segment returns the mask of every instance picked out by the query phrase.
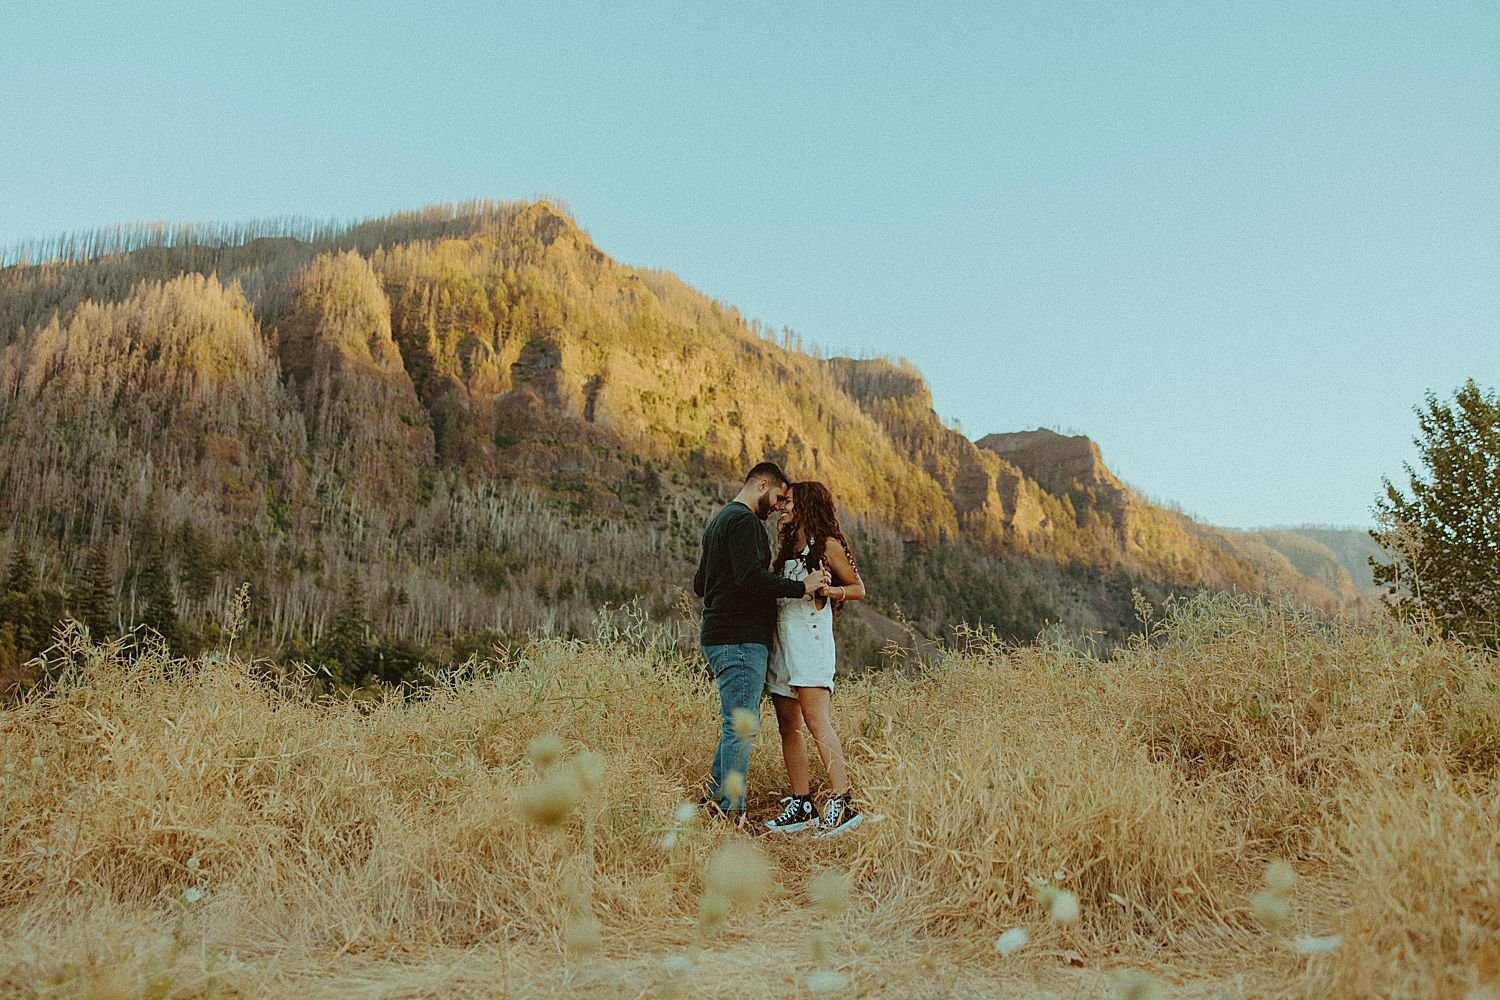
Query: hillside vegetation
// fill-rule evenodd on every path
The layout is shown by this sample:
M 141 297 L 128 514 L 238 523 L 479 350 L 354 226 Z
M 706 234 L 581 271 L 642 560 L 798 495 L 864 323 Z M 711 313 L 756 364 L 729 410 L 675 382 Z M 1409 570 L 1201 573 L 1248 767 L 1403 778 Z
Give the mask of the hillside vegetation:
M 599 602 L 638 599 L 660 621 L 691 574 L 700 528 L 750 464 L 765 457 L 832 486 L 857 534 L 862 567 L 877 583 L 871 605 L 848 617 L 843 646 L 848 666 L 868 666 L 901 617 L 932 637 L 959 621 L 981 622 L 1020 639 L 1052 624 L 1118 642 L 1132 622 L 1131 589 L 1159 597 L 1203 589 L 1288 592 L 1328 610 L 1348 603 L 1349 593 L 1179 514 L 1145 502 L 1106 470 L 1092 441 L 1039 431 L 971 441 L 939 420 L 922 376 L 902 361 L 819 357 L 659 271 L 622 266 L 604 254 L 561 208 L 542 202 L 451 205 L 344 227 L 302 225 L 110 231 L 68 238 L 0 272 L 0 557 L 35 588 L 17 595 L 0 622 L 0 672 L 12 678 L 66 613 L 109 635 L 146 622 L 185 652 L 212 645 L 241 583 L 255 595 L 251 640 L 262 651 L 325 665 L 345 684 L 416 676 L 419 663 L 452 661 L 524 632 L 584 633 Z
M 220 653 L 187 662 L 156 652 L 135 658 L 73 638 L 48 667 L 54 682 L 0 714 L 0 766 L 5 773 L 0 845 L 0 992 L 20 996 L 160 996 L 798 995 L 815 972 L 842 974 L 859 996 L 1106 995 L 1128 970 L 1153 976 L 1175 995 L 1463 996 L 1500 985 L 1500 791 L 1500 661 L 1393 622 L 1326 621 L 1282 605 L 1221 596 L 1178 605 L 1107 661 L 1053 644 L 1007 647 L 973 631 L 926 671 L 871 674 L 842 685 L 836 709 L 866 826 L 843 840 L 755 839 L 678 813 L 699 794 L 717 724 L 717 703 L 699 664 L 642 622 L 604 612 L 592 640 L 542 639 L 508 659 L 478 661 L 419 697 L 392 692 L 373 700 L 321 699 L 298 673 Z M 773 816 L 780 785 L 773 726 L 760 735 L 750 777 L 754 816 Z M 1077 897 L 1078 921 L 1050 920 L 1044 901 L 1060 890 Z M 1025 928 L 1030 941 L 1008 955 L 994 945 L 1011 928 Z

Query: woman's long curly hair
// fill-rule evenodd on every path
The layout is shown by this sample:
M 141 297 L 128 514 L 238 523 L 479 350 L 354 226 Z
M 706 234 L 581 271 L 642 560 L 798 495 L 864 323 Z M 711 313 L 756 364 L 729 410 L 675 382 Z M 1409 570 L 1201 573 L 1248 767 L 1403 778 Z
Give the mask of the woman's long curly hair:
M 780 574 L 788 561 L 796 556 L 810 573 L 825 565 L 825 549 L 828 538 L 837 539 L 843 547 L 852 565 L 855 565 L 853 552 L 840 524 L 832 494 L 824 484 L 814 481 L 792 483 L 791 490 L 793 509 L 791 516 L 782 519 L 778 525 L 778 548 L 773 564 L 773 571 Z M 798 554 L 797 537 L 800 529 L 808 540 L 808 552 L 804 557 Z M 832 604 L 835 617 L 841 613 L 844 602 L 836 600 Z

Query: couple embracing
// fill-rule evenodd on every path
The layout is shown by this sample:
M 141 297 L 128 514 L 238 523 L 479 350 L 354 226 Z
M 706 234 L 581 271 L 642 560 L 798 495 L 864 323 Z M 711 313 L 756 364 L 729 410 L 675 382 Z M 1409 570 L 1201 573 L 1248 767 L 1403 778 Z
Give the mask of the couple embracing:
M 818 838 L 837 836 L 858 826 L 863 816 L 852 806 L 842 746 L 829 718 L 836 660 L 832 623 L 845 602 L 864 599 L 865 592 L 827 487 L 815 482 L 792 483 L 778 465 L 765 461 L 751 469 L 739 494 L 715 515 L 705 531 L 694 591 L 705 602 L 700 641 L 720 694 L 722 731 L 711 769 L 708 801 L 731 817 L 744 818 L 746 777 L 763 691 L 772 694 L 791 794 L 782 799 L 783 812 L 765 825 L 776 833 L 814 829 Z M 803 737 L 804 725 L 811 735 L 832 786 L 819 813 L 810 796 L 810 763 Z M 776 552 L 773 559 L 763 522 L 778 511 Z M 749 712 L 755 726 L 734 725 L 736 709 Z

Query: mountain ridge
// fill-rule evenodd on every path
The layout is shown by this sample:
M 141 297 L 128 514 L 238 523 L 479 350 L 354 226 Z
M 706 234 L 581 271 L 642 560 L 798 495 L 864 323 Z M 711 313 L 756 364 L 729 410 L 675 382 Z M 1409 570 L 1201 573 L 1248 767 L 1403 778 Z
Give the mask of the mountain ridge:
M 701 295 L 667 272 L 619 265 L 562 210 L 539 201 L 421 210 L 289 242 L 264 232 L 242 244 L 132 247 L 97 259 L 0 268 L 0 428 L 19 444 L 0 466 L 0 501 L 10 518 L 6 550 L 45 550 L 61 587 L 80 573 L 88 549 L 104 545 L 117 582 L 120 626 L 139 617 L 144 526 L 215 540 L 196 599 L 182 589 L 190 567 L 174 566 L 179 604 L 207 628 L 239 576 L 256 580 L 267 634 L 315 649 L 337 618 L 345 577 L 367 578 L 366 628 L 426 642 L 467 631 L 585 628 L 593 603 L 645 595 L 659 614 L 670 604 L 670 585 L 641 573 L 643 559 L 678 568 L 690 560 L 707 503 L 755 460 L 778 460 L 795 476 L 828 481 L 861 536 L 889 603 L 864 610 L 872 627 L 899 605 L 930 633 L 975 617 L 1020 638 L 1051 620 L 1120 637 L 1131 624 L 1129 590 L 1269 589 L 1268 557 L 1182 515 L 1147 503 L 1110 473 L 1093 441 L 1036 430 L 969 439 L 941 421 L 922 375 L 904 361 L 816 357 L 776 343 L 731 307 Z M 1322 580 L 1294 575 L 1275 584 L 1330 608 L 1347 599 Z M 614 554 L 589 557 L 591 539 L 614 537 Z M 633 541 L 626 528 L 644 510 L 650 525 Z

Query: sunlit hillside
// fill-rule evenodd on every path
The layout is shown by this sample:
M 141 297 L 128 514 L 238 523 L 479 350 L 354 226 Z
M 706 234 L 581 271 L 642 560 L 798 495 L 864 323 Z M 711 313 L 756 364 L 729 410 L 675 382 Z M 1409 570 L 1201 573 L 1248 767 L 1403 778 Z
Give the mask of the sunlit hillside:
M 1145 976 L 1174 996 L 1476 997 L 1500 987 L 1500 662 L 1393 622 L 1327 621 L 1284 606 L 1221 596 L 1148 614 L 1147 632 L 1104 661 L 1055 643 L 1010 648 L 970 631 L 932 667 L 851 679 L 835 703 L 866 825 L 840 841 L 753 838 L 693 816 L 717 725 L 717 703 L 697 660 L 676 653 L 676 639 L 637 619 L 604 613 L 591 640 L 544 639 L 439 679 L 430 692 L 323 700 L 298 672 L 220 652 L 192 661 L 125 656 L 74 639 L 47 664 L 52 683 L 0 714 L 4 822 L 0 826 L 0 993 L 25 997 L 741 996 L 746 995 L 1157 997 Z M 754 818 L 773 816 L 782 785 L 772 729 L 760 734 L 750 777 Z
M 851 525 L 874 599 L 847 619 L 843 646 L 849 666 L 869 666 L 902 617 L 930 637 L 964 620 L 1025 640 L 1047 626 L 1117 642 L 1129 632 L 1133 588 L 1158 598 L 1206 589 L 1286 592 L 1330 610 L 1348 596 L 1229 543 L 1219 532 L 1142 499 L 1110 474 L 1091 441 L 1040 431 L 970 440 L 940 419 L 921 375 L 901 360 L 824 358 L 786 331 L 776 334 L 665 273 L 614 262 L 564 210 L 550 203 L 482 203 L 426 209 L 348 226 L 279 221 L 242 227 L 128 228 L 86 233 L 20 249 L 0 278 L 0 554 L 29 588 L 0 627 L 0 683 L 10 684 L 64 616 L 87 622 L 96 638 L 147 623 L 188 653 L 216 643 L 230 597 L 247 581 L 254 596 L 249 642 L 261 653 L 326 665 L 342 684 L 398 680 L 524 633 L 583 634 L 597 605 L 637 598 L 660 621 L 691 576 L 701 526 L 747 466 L 765 457 L 832 486 Z

